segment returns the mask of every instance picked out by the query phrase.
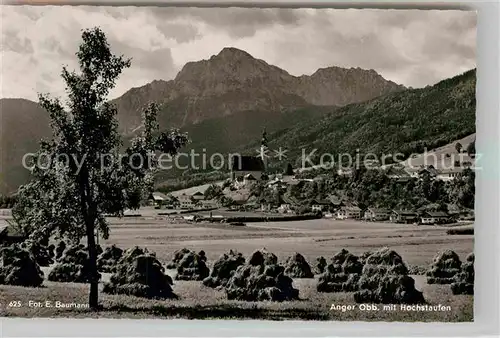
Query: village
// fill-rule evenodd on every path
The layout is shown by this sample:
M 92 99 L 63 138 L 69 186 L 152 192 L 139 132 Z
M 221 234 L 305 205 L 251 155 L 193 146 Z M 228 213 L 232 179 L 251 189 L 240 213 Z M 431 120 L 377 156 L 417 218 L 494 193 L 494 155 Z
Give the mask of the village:
M 329 179 L 324 170 L 293 170 L 289 164 L 281 173 L 267 174 L 268 158 L 262 155 L 267 151 L 267 140 L 265 130 L 261 142 L 261 156 L 241 156 L 232 161 L 230 176 L 227 180 L 190 188 L 165 194 L 158 191 L 151 193 L 146 204 L 157 209 L 162 214 L 190 214 L 182 218 L 186 220 L 204 220 L 219 221 L 237 213 L 254 216 L 253 221 L 261 217 L 263 221 L 270 216 L 279 217 L 280 220 L 297 220 L 289 216 L 296 215 L 313 214 L 317 217 L 338 220 L 345 220 L 433 225 L 464 223 L 474 223 L 474 209 L 452 205 L 431 207 L 424 205 L 419 208 L 386 208 L 369 205 L 360 205 L 356 201 L 334 193 L 323 194 L 322 198 L 318 198 L 319 193 L 305 200 L 294 198 L 290 192 L 296 186 L 310 183 L 319 184 Z M 375 170 L 389 180 L 403 185 L 411 181 L 436 181 L 443 185 L 448 184 L 473 167 L 474 155 L 457 148 L 455 156 L 437 150 L 438 156 L 444 157 L 444 163 L 450 162 L 452 157 L 460 157 L 460 161 L 454 161 L 453 165 L 438 169 L 433 165 L 424 165 L 419 157 L 415 156 L 405 162 L 387 166 L 379 166 L 371 160 L 368 170 Z M 349 180 L 353 177 L 354 168 L 338 169 L 333 175 L 340 179 Z M 407 164 L 412 160 L 417 164 L 414 168 Z M 272 198 L 261 198 L 267 193 L 272 195 Z M 449 146 L 444 148 L 449 152 Z

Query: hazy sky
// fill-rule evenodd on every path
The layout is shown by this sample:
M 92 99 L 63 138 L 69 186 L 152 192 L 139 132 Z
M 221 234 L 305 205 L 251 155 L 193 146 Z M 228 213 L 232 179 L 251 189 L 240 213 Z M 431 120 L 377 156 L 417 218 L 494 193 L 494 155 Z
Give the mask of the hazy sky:
M 264 9 L 159 8 L 145 7 L 0 6 L 2 20 L 0 58 L 1 89 L 0 97 L 21 97 L 35 100 L 38 91 L 59 96 L 64 95 L 64 85 L 59 75 L 64 64 L 76 70 L 76 53 L 81 37 L 81 29 L 99 26 L 105 31 L 114 52 L 132 58 L 132 66 L 122 74 L 111 96 L 117 97 L 132 87 L 141 86 L 155 79 L 171 80 L 186 62 L 209 58 L 228 45 L 245 50 L 254 56 L 284 69 L 293 75 L 311 74 L 321 67 L 335 66 L 374 69 L 387 79 L 408 86 L 421 87 L 458 74 L 476 66 L 476 12 L 407 10 Z

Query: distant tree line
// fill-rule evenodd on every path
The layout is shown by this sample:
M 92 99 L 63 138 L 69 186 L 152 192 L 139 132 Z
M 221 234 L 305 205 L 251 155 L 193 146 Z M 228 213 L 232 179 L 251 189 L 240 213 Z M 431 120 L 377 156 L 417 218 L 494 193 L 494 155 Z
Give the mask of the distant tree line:
M 13 208 L 16 202 L 17 202 L 17 198 L 16 196 L 12 196 L 0 195 L 0 209 L 9 208 Z

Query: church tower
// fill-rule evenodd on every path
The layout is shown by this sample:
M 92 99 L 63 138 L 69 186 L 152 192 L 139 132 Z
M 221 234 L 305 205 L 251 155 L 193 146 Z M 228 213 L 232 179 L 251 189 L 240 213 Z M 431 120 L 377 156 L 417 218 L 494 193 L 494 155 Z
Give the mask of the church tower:
M 263 162 L 264 166 L 264 170 L 267 170 L 267 158 L 268 146 L 267 133 L 265 127 L 262 135 L 260 151 L 260 156 Z

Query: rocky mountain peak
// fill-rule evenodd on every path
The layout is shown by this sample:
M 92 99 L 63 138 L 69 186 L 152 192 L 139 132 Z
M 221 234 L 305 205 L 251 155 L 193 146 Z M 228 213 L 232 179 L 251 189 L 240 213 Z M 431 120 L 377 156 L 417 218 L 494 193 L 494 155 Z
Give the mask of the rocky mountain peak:
M 268 91 L 278 87 L 285 87 L 289 81 L 293 77 L 283 70 L 277 67 L 270 65 L 264 61 L 255 58 L 245 51 L 232 47 L 225 47 L 216 55 L 214 55 L 207 60 L 187 63 L 178 74 L 174 80 L 176 87 L 183 95 L 192 96 L 208 96 L 221 95 L 235 91 L 253 91 L 256 89 Z
M 247 52 L 243 50 L 233 47 L 225 47 L 216 55 L 214 55 L 209 59 L 212 60 L 218 59 L 230 62 L 233 61 L 240 61 L 244 60 L 251 61 L 256 60 L 254 57 Z
M 155 81 L 143 87 L 133 89 L 117 100 L 122 128 L 132 131 L 141 121 L 140 108 L 147 102 L 153 101 L 165 103 L 166 110 L 162 113 L 168 123 L 181 126 L 216 117 L 228 116 L 241 111 L 280 111 L 285 107 L 301 107 L 305 105 L 340 106 L 366 100 L 405 88 L 385 79 L 375 71 L 358 68 L 343 68 L 335 66 L 318 69 L 313 75 L 293 76 L 286 71 L 263 60 L 254 57 L 246 51 L 233 47 L 226 47 L 207 59 L 186 63 L 173 81 Z

